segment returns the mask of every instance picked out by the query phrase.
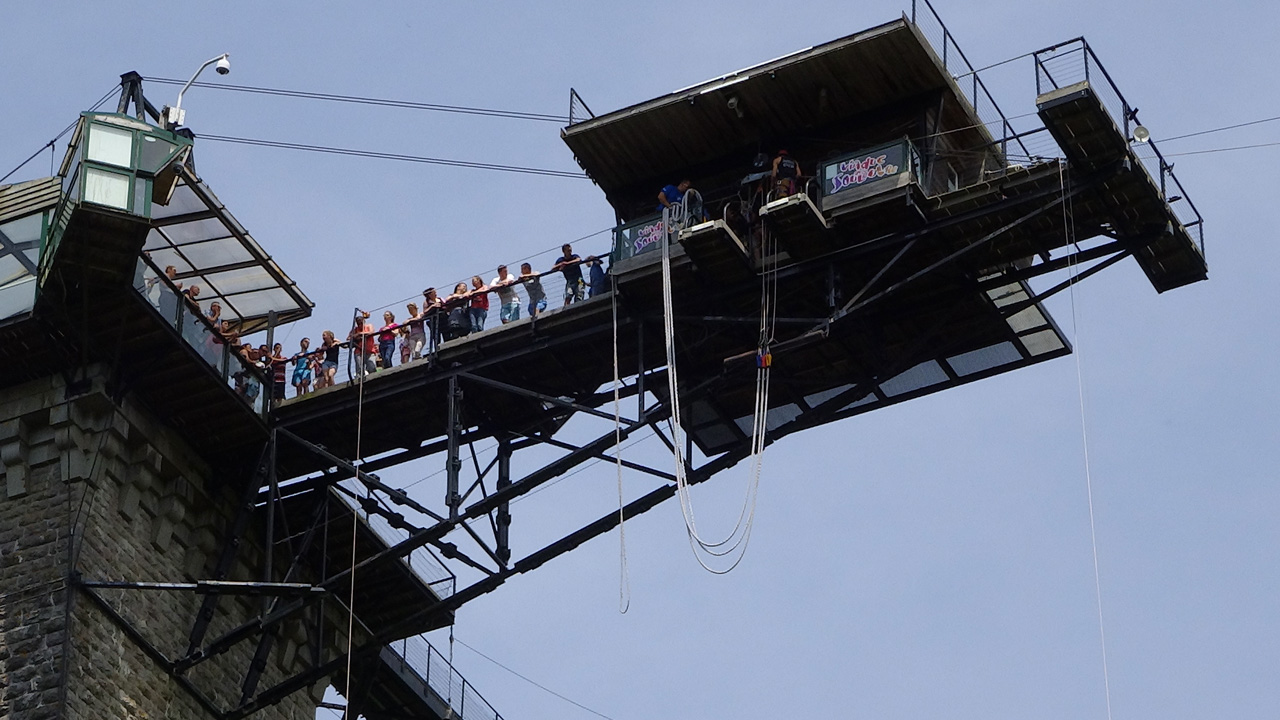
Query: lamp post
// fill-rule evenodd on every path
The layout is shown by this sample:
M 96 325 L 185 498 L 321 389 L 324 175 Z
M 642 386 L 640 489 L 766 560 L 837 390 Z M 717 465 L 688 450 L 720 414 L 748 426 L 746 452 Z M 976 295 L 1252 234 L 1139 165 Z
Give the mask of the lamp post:
M 167 106 L 162 110 L 166 128 L 171 130 L 185 123 L 185 112 L 181 107 L 184 94 L 203 71 L 211 65 L 216 65 L 216 73 L 223 75 L 229 74 L 230 70 L 229 53 L 224 53 L 203 63 L 179 92 L 175 105 L 171 107 Z

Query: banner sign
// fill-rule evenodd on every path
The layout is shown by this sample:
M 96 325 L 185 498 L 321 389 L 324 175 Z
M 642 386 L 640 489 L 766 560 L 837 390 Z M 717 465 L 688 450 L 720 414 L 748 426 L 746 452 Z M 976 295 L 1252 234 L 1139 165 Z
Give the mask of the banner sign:
M 652 217 L 615 229 L 615 251 L 612 261 L 616 262 L 633 256 L 659 248 L 663 235 L 664 229 L 663 218 L 659 214 L 656 218 Z
M 824 195 L 829 196 L 848 189 L 864 186 L 879 179 L 896 175 L 909 169 L 906 165 L 905 150 L 906 144 L 900 141 L 891 145 L 852 155 L 825 164 L 823 171 L 823 187 Z

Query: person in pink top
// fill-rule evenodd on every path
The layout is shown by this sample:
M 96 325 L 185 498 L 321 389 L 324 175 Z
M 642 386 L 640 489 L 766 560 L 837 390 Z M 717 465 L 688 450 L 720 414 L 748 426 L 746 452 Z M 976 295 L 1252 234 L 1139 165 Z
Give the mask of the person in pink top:
M 472 291 L 470 303 L 470 315 L 472 332 L 479 332 L 483 330 L 489 307 L 488 289 L 480 276 L 472 276 Z

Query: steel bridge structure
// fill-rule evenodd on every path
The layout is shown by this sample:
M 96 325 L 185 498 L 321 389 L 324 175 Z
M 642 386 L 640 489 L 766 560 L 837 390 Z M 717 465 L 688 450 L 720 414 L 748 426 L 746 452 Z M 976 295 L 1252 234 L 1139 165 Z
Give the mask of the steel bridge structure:
M 296 398 L 248 397 L 245 387 L 271 385 L 184 302 L 176 283 L 199 281 L 234 309 L 239 331 L 249 334 L 308 316 L 311 303 L 214 196 L 190 161 L 197 136 L 163 127 L 136 74 L 125 75 L 117 113 L 85 113 L 81 135 L 107 129 L 152 135 L 169 144 L 159 162 L 133 169 L 125 206 L 82 195 L 95 162 L 73 144 L 60 178 L 0 190 L 40 195 L 47 217 L 30 308 L 0 322 L 0 370 L 14 380 L 55 369 L 71 380 L 90 361 L 111 365 L 118 395 L 133 394 L 214 454 L 207 458 L 239 499 L 210 578 L 169 586 L 84 577 L 80 588 L 110 610 L 100 591 L 200 593 L 204 604 L 191 621 L 186 653 L 168 657 L 118 612 L 121 624 L 174 678 L 242 642 L 256 647 L 234 707 L 209 707 L 225 719 L 246 717 L 331 676 L 354 717 L 497 717 L 497 712 L 428 649 L 410 663 L 407 638 L 451 624 L 456 609 L 676 496 L 672 404 L 681 404 L 688 482 L 702 484 L 750 456 L 762 277 L 775 288 L 777 312 L 765 445 L 817 426 L 1066 355 L 1071 346 L 1042 304 L 1047 298 L 1131 257 L 1160 292 L 1206 279 L 1202 220 L 1158 150 L 1131 137 L 1138 118 L 1085 41 L 1075 40 L 1034 54 L 1036 122 L 1021 130 L 1006 118 L 927 2 L 908 17 L 606 115 L 579 112 L 561 136 L 618 214 L 607 292 L 547 314 L 442 343 L 424 358 Z M 663 449 L 619 461 L 644 487 L 619 508 L 560 518 L 565 530 L 552 542 L 530 543 L 513 526 L 512 503 L 594 462 L 616 462 L 619 445 L 640 437 L 654 437 Z M 321 608 L 341 603 L 363 629 L 351 651 L 315 652 L 306 671 L 263 687 L 262 668 L 283 622 L 312 617 L 311 633 L 326 634 Z M 795 194 L 779 193 L 752 158 L 763 147 L 787 147 L 818 172 Z M 443 464 L 443 486 L 435 502 L 382 481 L 378 473 L 426 457 Z M 703 205 L 680 224 L 653 212 L 655 190 L 681 177 L 696 177 Z M 260 617 L 215 637 L 209 631 L 224 595 L 247 591 L 265 597 Z M 229 581 L 246 532 L 266 537 L 262 578 L 250 583 Z M 661 254 L 652 239 L 669 247 L 673 304 L 662 302 Z M 668 391 L 666 345 L 673 342 L 682 385 L 676 398 Z M 30 239 L 1 237 L 2 248 L 31 248 Z M 79 323 L 91 300 L 101 322 Z

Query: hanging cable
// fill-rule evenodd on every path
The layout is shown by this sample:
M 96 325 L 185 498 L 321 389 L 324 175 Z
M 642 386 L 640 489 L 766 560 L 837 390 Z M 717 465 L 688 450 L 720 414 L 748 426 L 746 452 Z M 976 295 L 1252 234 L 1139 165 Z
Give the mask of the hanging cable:
M 573 700 L 564 695 L 549 688 L 516 671 L 470 645 L 459 638 L 457 643 L 498 667 L 528 683 L 558 698 L 583 710 L 606 720 L 614 720 L 610 716 L 606 715 Z
M 618 336 L 617 286 L 616 278 L 611 277 L 612 330 L 613 352 L 613 398 L 615 426 L 614 430 L 615 440 L 614 451 L 616 470 L 619 510 L 618 518 L 620 558 L 619 613 L 624 615 L 629 610 L 630 598 L 629 579 L 626 548 L 623 481 L 621 420 L 620 407 L 620 388 L 621 384 L 619 363 Z
M 70 124 L 49 141 L 40 147 L 37 151 L 6 174 L 0 178 L 0 183 L 2 183 L 41 154 L 46 149 L 50 149 L 56 158 L 55 148 L 57 141 L 73 129 L 79 122 L 79 118 Z M 89 112 L 94 112 L 117 90 L 115 86 L 90 107 Z M 55 173 L 51 162 L 51 175 Z
M 567 116 L 496 109 L 461 106 L 335 94 L 261 87 L 232 85 L 217 83 L 195 82 L 193 86 L 226 91 L 304 99 L 439 112 L 561 123 L 567 123 Z M 145 82 L 172 85 L 184 85 L 186 81 L 168 78 L 144 77 Z
M 346 656 L 347 707 L 349 712 L 353 691 L 352 660 L 355 607 L 354 601 L 356 582 L 357 541 L 359 526 L 359 509 L 364 505 L 358 501 L 352 508 L 352 530 L 350 578 L 350 587 L 348 605 L 348 626 Z M 357 420 L 354 464 L 359 472 L 359 467 L 363 465 L 362 456 L 362 426 L 364 391 L 367 356 L 363 336 L 357 335 L 361 357 L 357 357 L 358 370 L 357 409 Z M 366 486 L 364 491 L 366 500 L 372 492 Z
M 249 138 L 206 134 L 198 136 L 200 139 L 227 143 L 358 157 L 454 167 L 576 179 L 588 179 L 584 173 L 569 171 L 467 161 L 374 151 L 370 151 Z
M 1090 527 L 1092 554 L 1095 583 L 1095 593 L 1099 626 L 1101 655 L 1107 718 L 1112 719 L 1111 699 L 1104 623 L 1096 529 L 1087 428 L 1087 419 L 1082 368 L 1082 347 L 1080 343 L 1080 320 L 1075 297 L 1075 288 L 1078 269 L 1073 253 L 1068 263 L 1070 301 L 1072 317 L 1072 342 L 1075 354 L 1083 452 Z M 1064 240 L 1068 246 L 1074 246 L 1078 253 L 1080 249 L 1074 230 L 1074 213 L 1068 210 L 1069 199 L 1064 164 L 1059 165 L 1059 175 L 1063 201 Z

